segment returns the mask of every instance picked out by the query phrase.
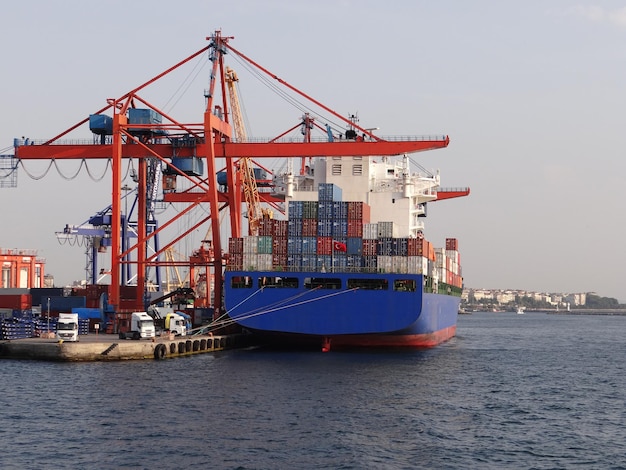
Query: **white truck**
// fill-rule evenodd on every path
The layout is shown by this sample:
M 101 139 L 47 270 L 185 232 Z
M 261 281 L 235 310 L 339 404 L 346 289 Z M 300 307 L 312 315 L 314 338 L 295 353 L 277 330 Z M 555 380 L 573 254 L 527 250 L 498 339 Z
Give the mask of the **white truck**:
M 59 340 L 74 342 L 79 341 L 78 336 L 79 326 L 78 313 L 59 313 L 57 324 L 57 330 L 56 335 Z
M 164 329 L 167 330 L 176 335 L 185 336 L 187 335 L 187 326 L 185 318 L 181 315 L 177 313 L 169 313 L 165 316 Z
M 128 332 L 119 332 L 119 339 L 125 339 L 129 338 L 138 340 L 144 338 L 155 338 L 155 325 L 152 317 L 145 312 L 133 312 L 131 315 L 131 320 L 130 327 Z
M 178 312 L 174 312 L 171 308 L 151 306 L 148 313 L 153 317 L 156 329 L 162 332 L 169 332 L 179 336 L 186 336 L 188 331 L 189 326 L 186 318 Z

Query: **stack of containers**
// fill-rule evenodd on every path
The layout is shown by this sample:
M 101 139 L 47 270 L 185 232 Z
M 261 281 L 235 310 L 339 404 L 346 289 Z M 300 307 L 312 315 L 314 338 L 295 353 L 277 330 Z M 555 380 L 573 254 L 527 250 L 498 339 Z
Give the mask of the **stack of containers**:
M 359 201 L 342 201 L 342 189 L 331 183 L 320 183 L 318 190 L 318 201 L 288 201 L 288 220 L 262 220 L 259 226 L 259 235 L 230 239 L 228 265 L 231 270 L 321 271 L 333 269 L 337 271 L 430 274 L 437 272 L 440 282 L 462 287 L 462 281 L 457 239 L 447 238 L 445 249 L 435 249 L 431 243 L 423 238 L 399 237 L 398 225 L 390 221 L 370 222 L 370 205 Z
M 340 187 L 330 183 L 320 183 L 318 190 L 318 213 L 316 245 L 316 269 L 327 269 L 332 268 L 337 270 L 344 271 L 348 264 L 347 259 L 347 226 L 347 203 L 342 201 L 342 191 Z
M 446 238 L 446 249 L 442 248 L 436 249 L 436 255 L 435 268 L 440 282 L 442 282 L 457 287 L 462 287 L 462 275 L 460 265 L 460 256 L 458 250 L 458 243 L 457 239 L 451 238 Z
M 5 340 L 10 340 L 34 337 L 34 324 L 33 320 L 26 318 L 17 318 L 4 319 L 0 324 L 0 339 Z

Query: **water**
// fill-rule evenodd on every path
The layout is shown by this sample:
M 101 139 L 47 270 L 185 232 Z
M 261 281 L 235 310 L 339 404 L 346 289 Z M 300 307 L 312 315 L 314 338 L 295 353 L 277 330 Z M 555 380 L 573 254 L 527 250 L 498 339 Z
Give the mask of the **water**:
M 73 364 L 0 360 L 0 395 L 3 404 L 0 416 L 0 469 L 122 468 L 323 469 L 487 469 L 626 468 L 626 374 L 624 370 L 626 317 L 475 313 L 459 317 L 458 337 L 433 350 L 408 352 L 287 352 L 244 350 L 157 361 Z

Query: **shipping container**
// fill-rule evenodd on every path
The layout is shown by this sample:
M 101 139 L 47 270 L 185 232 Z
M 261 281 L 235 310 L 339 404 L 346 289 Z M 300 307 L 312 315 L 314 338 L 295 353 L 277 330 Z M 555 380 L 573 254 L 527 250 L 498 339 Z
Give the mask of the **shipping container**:
M 356 237 L 348 237 L 346 245 L 348 255 L 362 255 L 363 243 L 363 239 Z
M 238 270 L 243 269 L 243 253 L 234 253 L 229 255 L 229 257 L 227 261 L 227 266 L 232 270 Z
M 332 237 L 336 239 L 339 238 L 343 238 L 347 237 L 347 219 L 334 219 L 332 222 Z
M 394 268 L 393 263 L 393 257 L 388 255 L 377 255 L 377 266 L 379 271 L 385 273 L 392 273 Z
M 287 232 L 289 237 L 301 237 L 302 235 L 302 220 L 301 218 L 291 219 L 291 217 L 288 221 L 288 232 Z
M 342 201 L 342 189 L 338 186 L 332 183 L 320 183 L 318 189 L 318 201 L 322 202 L 333 201 Z
M 302 237 L 316 237 L 318 234 L 318 219 L 304 218 L 302 220 Z
M 292 220 L 295 219 L 301 219 L 303 216 L 303 201 L 296 201 L 290 200 L 288 203 L 288 219 Z
M 407 256 L 423 256 L 425 252 L 425 246 L 427 245 L 427 241 L 422 238 L 409 238 L 407 244 Z
M 258 254 L 270 254 L 272 253 L 272 249 L 273 241 L 271 236 L 259 236 L 258 239 Z
M 288 237 L 288 220 L 277 220 L 273 219 L 272 222 L 272 236 L 279 237 Z
M 396 226 L 394 222 L 378 222 L 378 235 L 377 233 L 378 238 L 392 238 L 396 236 L 396 232 L 397 230 Z
M 303 255 L 317 254 L 317 237 L 302 237 L 302 249 L 301 251 Z
M 318 222 L 318 231 L 317 233 L 318 237 L 332 237 L 333 229 L 333 223 L 332 219 L 319 219 Z
M 348 220 L 358 220 L 364 223 L 370 223 L 370 214 L 371 210 L 369 205 L 365 202 L 351 201 L 347 203 L 347 216 Z
M 317 255 L 317 269 L 323 272 L 329 271 L 332 266 L 332 256 L 330 255 L 325 254 L 323 255 Z
M 376 240 L 378 237 L 378 224 L 376 223 L 365 223 L 363 226 L 363 238 L 366 239 Z
M 333 202 L 329 201 L 320 201 L 318 204 L 318 220 L 330 219 L 334 218 L 333 217 Z
M 319 218 L 318 217 L 318 202 L 316 201 L 303 201 L 303 211 L 302 218 L 315 219 Z
M 300 254 L 289 254 L 287 257 L 287 263 L 288 267 L 292 270 L 297 270 L 301 269 L 302 265 L 302 255 Z
M 362 255 L 367 256 L 376 256 L 377 254 L 377 240 L 375 239 L 363 239 L 362 242 Z
M 279 254 L 273 253 L 272 260 L 272 268 L 275 270 L 281 270 L 286 269 L 287 265 L 287 255 L 285 254 Z
M 272 235 L 273 221 L 272 219 L 266 219 L 264 218 L 259 221 L 258 231 L 258 235 L 263 236 L 270 236 Z
M 389 256 L 396 255 L 397 247 L 397 242 L 395 238 L 389 237 L 382 237 L 377 240 L 377 255 L 381 256 Z
M 353 220 L 347 219 L 347 237 L 356 237 L 363 238 L 363 223 L 359 220 Z
M 239 254 L 243 253 L 243 238 L 241 237 L 231 237 L 229 240 L 229 246 L 228 250 L 230 254 Z
M 332 203 L 332 215 L 333 219 L 347 219 L 347 209 L 348 205 L 347 202 L 341 201 L 336 201 Z
M 257 254 L 258 252 L 258 236 L 246 236 L 244 237 L 243 238 L 243 253 L 246 254 Z
M 377 271 L 378 266 L 377 261 L 377 256 L 372 256 L 368 255 L 362 257 L 363 268 L 369 272 L 373 272 Z
M 280 237 L 276 236 L 272 238 L 272 254 L 285 255 L 287 254 L 288 241 L 288 237 Z
M 458 251 L 458 240 L 455 238 L 446 238 L 446 250 L 453 250 Z
M 332 237 L 328 236 L 321 236 L 317 238 L 317 255 L 331 255 L 333 248 L 333 241 Z
M 6 309 L 19 310 L 26 310 L 32 308 L 32 299 L 31 295 L 27 294 L 22 294 L 2 295 L 1 290 L 0 291 L 0 308 Z M 54 299 L 60 298 L 57 296 L 52 296 L 49 298 Z
M 294 237 L 290 236 L 287 240 L 287 254 L 290 255 L 301 255 L 302 253 L 302 237 Z

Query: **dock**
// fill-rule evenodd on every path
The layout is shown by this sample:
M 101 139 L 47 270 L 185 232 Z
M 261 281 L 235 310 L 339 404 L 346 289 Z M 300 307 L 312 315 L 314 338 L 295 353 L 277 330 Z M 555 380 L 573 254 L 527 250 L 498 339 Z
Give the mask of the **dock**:
M 220 336 L 203 335 L 167 337 L 158 337 L 150 339 L 132 340 L 122 340 L 116 335 L 98 334 L 80 335 L 78 342 L 65 342 L 61 340 L 48 338 L 32 338 L 0 341 L 0 359 L 26 359 L 52 361 L 73 362 L 139 360 L 159 360 L 220 351 L 245 347 L 249 345 L 249 335 L 243 334 L 236 334 Z

